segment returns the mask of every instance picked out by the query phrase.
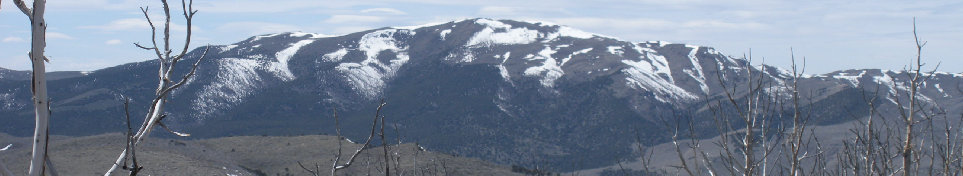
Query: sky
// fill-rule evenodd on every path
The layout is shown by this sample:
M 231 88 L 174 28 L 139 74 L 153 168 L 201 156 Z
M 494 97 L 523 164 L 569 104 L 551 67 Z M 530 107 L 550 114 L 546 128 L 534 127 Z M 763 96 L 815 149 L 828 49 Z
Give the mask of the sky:
M 899 70 L 905 68 L 916 55 L 913 37 L 913 20 L 914 16 L 920 38 L 927 42 L 923 50 L 924 68 L 947 72 L 963 73 L 963 0 L 817 0 L 799 1 L 763 0 L 520 0 L 306 0 L 195 0 L 194 7 L 198 12 L 194 20 L 192 46 L 232 44 L 254 35 L 294 31 L 338 35 L 389 26 L 407 26 L 474 18 L 506 19 L 549 22 L 627 41 L 640 42 L 655 40 L 712 47 L 726 54 L 741 57 L 750 52 L 756 62 L 784 68 L 790 66 L 790 47 L 798 58 L 806 58 L 807 74 L 821 74 L 837 70 L 873 68 Z M 126 63 L 149 60 L 153 53 L 136 48 L 133 42 L 150 43 L 150 30 L 139 7 L 148 6 L 152 19 L 162 20 L 160 0 L 50 0 L 48 4 L 46 19 L 48 23 L 47 55 L 51 60 L 48 71 L 90 71 Z M 0 11 L 0 67 L 21 70 L 31 68 L 27 56 L 30 40 L 29 20 L 8 0 L 2 0 Z M 172 1 L 174 39 L 183 38 L 184 26 L 179 1 Z

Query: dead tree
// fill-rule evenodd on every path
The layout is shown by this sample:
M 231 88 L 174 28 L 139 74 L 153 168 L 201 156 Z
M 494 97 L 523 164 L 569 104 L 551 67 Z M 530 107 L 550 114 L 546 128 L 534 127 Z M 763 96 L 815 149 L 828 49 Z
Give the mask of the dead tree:
M 146 50 L 153 51 L 157 58 L 158 64 L 158 86 L 151 102 L 144 121 L 136 133 L 130 139 L 129 148 L 133 149 L 151 133 L 155 126 L 161 126 L 166 130 L 179 136 L 188 136 L 189 134 L 181 133 L 173 131 L 163 124 L 161 120 L 167 116 L 163 110 L 169 94 L 174 90 L 185 84 L 194 74 L 198 66 L 207 54 L 209 47 L 207 47 L 190 68 L 189 72 L 184 75 L 178 80 L 174 74 L 177 63 L 187 56 L 187 53 L 190 46 L 192 34 L 192 20 L 197 11 L 192 8 L 192 0 L 186 1 L 182 0 L 183 16 L 186 22 L 186 35 L 182 49 L 178 54 L 173 54 L 170 41 L 171 19 L 170 9 L 167 0 L 161 0 L 165 16 L 165 20 L 163 26 L 163 39 L 161 45 L 158 44 L 158 33 L 157 28 L 148 14 L 148 7 L 142 7 L 141 10 L 148 23 L 151 27 L 152 37 L 151 45 L 147 46 L 135 43 L 136 47 Z M 125 149 L 105 174 L 105 176 L 109 175 L 116 171 L 126 159 L 131 150 Z
M 45 39 L 46 25 L 44 17 L 45 9 L 45 0 L 34 0 L 32 8 L 26 6 L 23 0 L 14 0 L 15 5 L 27 16 L 31 24 L 31 50 L 28 54 L 32 63 L 32 99 L 35 109 L 35 120 L 36 124 L 33 139 L 33 144 L 30 168 L 28 174 L 34 176 L 45 175 L 47 154 L 48 131 L 50 112 L 45 73 L 45 61 L 48 61 L 44 55 L 44 51 L 46 44 Z
M 330 169 L 330 175 L 332 176 L 336 175 L 337 171 L 350 167 L 358 156 L 365 150 L 369 149 L 378 129 L 379 120 L 381 123 L 381 133 L 378 133 L 381 137 L 383 145 L 388 145 L 383 136 L 384 134 L 384 116 L 380 113 L 382 109 L 387 103 L 383 99 L 377 109 L 372 123 L 370 132 L 363 145 L 358 148 L 344 163 L 340 163 L 343 156 L 342 150 L 343 146 L 342 142 L 343 138 L 336 110 L 333 116 L 334 117 L 338 144 L 338 150 Z M 314 170 L 308 168 L 300 162 L 297 163 L 301 168 L 315 176 L 319 176 L 321 173 L 320 167 L 317 163 Z M 386 153 L 385 156 L 385 172 L 388 176 L 388 167 L 387 148 L 385 148 Z
M 916 47 L 916 55 L 915 62 L 909 69 L 907 73 L 910 77 L 909 105 L 905 105 L 897 100 L 897 103 L 901 111 L 900 113 L 905 124 L 905 135 L 903 139 L 903 145 L 901 153 L 902 161 L 902 172 L 904 176 L 908 176 L 912 175 L 910 172 L 914 163 L 913 156 L 914 145 L 913 147 L 915 134 L 914 133 L 914 126 L 918 123 L 916 118 L 918 109 L 918 89 L 922 86 L 922 81 L 921 69 L 922 65 L 921 58 L 921 52 L 925 42 L 921 42 L 917 34 L 915 18 L 914 17 L 913 31 Z

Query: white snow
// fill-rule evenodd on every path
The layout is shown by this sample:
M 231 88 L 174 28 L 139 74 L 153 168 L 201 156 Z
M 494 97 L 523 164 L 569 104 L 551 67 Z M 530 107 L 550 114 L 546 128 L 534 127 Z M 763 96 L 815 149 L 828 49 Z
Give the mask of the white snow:
M 510 74 L 509 73 L 507 69 L 504 65 L 497 65 L 498 70 L 499 68 L 499 73 L 502 78 L 506 81 L 511 82 Z
M 647 41 L 644 43 L 651 44 L 655 44 L 659 46 L 660 47 L 664 47 L 669 44 L 673 44 L 672 43 L 664 41 Z
M 576 55 L 579 55 L 587 53 L 593 50 L 595 48 L 587 48 L 577 51 L 574 52 L 567 57 L 562 59 L 561 65 L 559 66 L 563 66 Z
M 293 32 L 288 36 L 295 37 L 302 37 L 310 35 L 311 37 L 309 38 L 313 38 L 316 39 L 321 38 L 334 37 L 333 35 L 329 35 L 314 33 L 297 32 Z
M 628 85 L 638 88 L 645 89 L 651 91 L 656 95 L 655 99 L 665 102 L 669 102 L 669 100 L 693 100 L 698 98 L 683 89 L 655 74 L 652 71 L 655 67 L 650 63 L 643 60 L 638 61 L 626 60 L 621 61 L 630 67 L 622 71 L 627 74 L 626 80 Z
M 395 74 L 409 59 L 407 52 L 407 46 L 403 46 L 395 40 L 394 35 L 410 35 L 413 33 L 409 30 L 386 29 L 369 33 L 361 37 L 359 41 L 359 50 L 363 51 L 366 55 L 366 59 L 359 63 L 342 63 L 335 68 L 345 74 L 345 77 L 355 90 L 367 98 L 374 98 L 384 89 L 386 81 L 395 75 Z M 388 61 L 390 63 L 383 63 L 377 59 L 378 55 L 383 51 L 390 51 L 396 53 L 396 59 Z
M 12 144 L 8 144 L 7 146 L 1 149 L 0 150 L 1 151 L 5 151 L 11 148 L 12 146 Z
M 239 45 L 232 45 L 234 44 L 230 45 L 222 46 L 220 49 L 220 53 L 222 53 L 230 50 L 237 47 Z
M 218 71 L 214 81 L 209 85 L 205 85 L 200 92 L 197 99 L 193 100 L 193 108 L 201 117 L 205 117 L 226 106 L 235 104 L 239 102 L 245 97 L 252 93 L 254 89 L 261 85 L 261 76 L 255 71 L 262 65 L 256 60 L 251 59 L 225 58 L 218 61 Z
M 944 97 L 949 97 L 951 96 L 947 94 L 944 90 L 945 89 L 942 89 L 939 83 L 935 84 L 934 83 L 934 87 L 938 90 L 938 92 L 942 93 Z
M 652 72 L 657 75 L 662 74 L 666 75 L 669 82 L 674 83 L 674 79 L 671 76 L 671 70 L 669 66 L 666 58 L 662 55 L 658 54 L 658 52 L 650 48 L 645 48 L 640 46 L 634 43 L 633 49 L 640 53 L 645 53 L 640 59 L 648 59 L 653 67 Z
M 440 34 L 441 39 L 444 40 L 446 39 L 447 35 L 451 33 L 452 31 L 451 29 L 448 29 L 441 31 Z
M 624 55 L 624 51 L 622 47 L 623 46 L 608 46 L 607 48 L 608 52 L 615 55 L 622 56 Z
M 860 82 L 858 79 L 862 77 L 867 73 L 865 72 L 867 71 L 863 70 L 859 73 L 854 75 L 850 73 L 845 72 L 841 72 L 835 75 L 832 75 L 832 77 L 837 79 L 844 80 L 848 81 L 852 86 L 857 87 Z
M 272 34 L 268 34 L 256 36 L 249 42 L 254 42 L 264 38 L 268 38 L 277 36 L 282 34 L 284 33 L 276 33 Z
M 480 45 L 489 46 L 496 44 L 506 45 L 523 44 L 531 43 L 537 41 L 540 33 L 538 31 L 525 28 L 510 28 L 513 26 L 497 21 L 484 19 L 480 19 L 475 22 L 484 25 L 487 27 L 474 34 L 472 38 L 468 42 L 467 46 L 476 46 Z M 505 32 L 495 32 L 495 30 L 505 30 Z
M 642 54 L 642 56 L 636 60 L 629 59 L 621 61 L 629 67 L 621 71 L 626 74 L 627 84 L 635 88 L 643 89 L 652 91 L 656 99 L 665 102 L 672 100 L 696 100 L 698 97 L 674 84 L 674 80 L 671 76 L 671 71 L 664 56 L 660 55 L 654 50 L 634 44 L 633 49 Z
M 559 36 L 563 36 L 568 37 L 583 39 L 589 39 L 594 37 L 598 35 L 591 33 L 583 31 L 573 28 L 565 26 L 559 26 L 558 31 Z
M 295 43 L 289 45 L 289 47 L 276 53 L 275 57 L 277 61 L 276 65 L 275 63 L 270 65 L 274 66 L 269 69 L 270 70 L 281 78 L 285 81 L 289 81 L 295 78 L 295 77 L 288 67 L 288 63 L 293 55 L 297 53 L 300 49 L 302 47 L 315 41 L 314 39 L 308 39 L 306 40 L 302 40 Z
M 554 81 L 561 77 L 564 73 L 560 66 L 558 64 L 556 59 L 550 56 L 556 52 L 549 47 L 547 47 L 537 54 L 539 55 L 526 59 L 533 60 L 543 60 L 543 64 L 541 66 L 537 66 L 528 68 L 523 73 L 528 76 L 541 77 L 540 82 L 543 86 L 548 87 L 554 87 Z
M 689 48 L 690 48 L 690 52 L 688 56 L 690 61 L 692 65 L 692 69 L 683 69 L 683 71 L 696 80 L 700 84 L 700 88 L 704 93 L 708 93 L 709 89 L 703 71 L 701 64 L 699 62 L 699 58 L 696 57 L 697 52 L 700 48 L 699 46 L 691 45 L 684 45 Z
M 322 56 L 322 60 L 326 62 L 338 62 L 342 60 L 344 56 L 348 53 L 348 50 L 346 48 L 342 48 L 338 50 L 331 53 L 326 54 Z

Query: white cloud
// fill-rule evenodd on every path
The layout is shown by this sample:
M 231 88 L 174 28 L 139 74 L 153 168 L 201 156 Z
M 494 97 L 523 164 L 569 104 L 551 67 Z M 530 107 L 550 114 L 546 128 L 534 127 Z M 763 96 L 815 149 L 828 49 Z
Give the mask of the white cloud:
M 113 40 L 108 40 L 104 43 L 108 45 L 114 45 L 119 44 L 123 41 L 116 39 L 111 39 Z
M 49 39 L 64 39 L 71 40 L 75 38 L 71 36 L 63 33 L 53 32 L 47 32 L 46 34 L 46 38 Z
M 93 26 L 83 26 L 77 27 L 83 29 L 94 29 L 106 32 L 126 31 L 133 30 L 141 30 L 150 29 L 150 25 L 146 19 L 140 18 L 125 18 L 112 21 L 108 24 Z M 171 21 L 171 31 L 186 31 L 186 26 L 181 25 Z M 163 22 L 154 21 L 155 25 L 159 31 L 163 30 Z M 196 26 L 192 26 L 194 31 L 200 31 Z M 152 19 L 161 19 L 163 18 L 158 18 L 152 17 Z
M 221 32 L 225 32 L 229 33 L 233 32 L 238 33 L 242 33 L 246 35 L 256 35 L 272 33 L 287 32 L 301 31 L 301 28 L 296 26 L 283 24 L 263 22 L 230 22 L 217 27 L 217 30 Z
M 343 9 L 354 6 L 363 5 L 369 5 L 373 4 L 369 2 L 347 1 L 331 1 L 309 0 L 293 0 L 275 1 L 253 0 L 232 0 L 228 1 L 217 1 L 195 2 L 195 9 L 201 10 L 201 12 L 224 13 L 276 13 L 302 11 L 306 9 L 316 10 L 321 9 Z
M 16 37 L 7 37 L 3 39 L 2 42 L 7 43 L 22 42 L 26 41 L 22 38 Z
M 408 14 L 405 12 L 397 9 L 391 8 L 369 8 L 371 9 L 366 9 L 359 11 L 362 13 L 379 13 L 395 15 L 403 15 Z
M 514 14 L 520 9 L 516 7 L 495 6 L 485 6 L 480 9 L 478 13 L 484 15 L 509 15 Z
M 325 21 L 325 22 L 330 23 L 369 23 L 380 22 L 384 20 L 382 17 L 374 16 L 352 15 L 333 15 L 332 17 L 326 20 Z

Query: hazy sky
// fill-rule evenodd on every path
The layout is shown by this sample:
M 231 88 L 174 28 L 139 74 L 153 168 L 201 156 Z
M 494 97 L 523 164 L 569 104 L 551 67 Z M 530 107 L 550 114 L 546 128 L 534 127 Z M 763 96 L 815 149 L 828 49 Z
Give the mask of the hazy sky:
M 789 47 L 794 48 L 796 56 L 808 58 L 808 73 L 823 73 L 835 70 L 865 68 L 902 69 L 915 54 L 912 32 L 912 19 L 916 16 L 921 39 L 928 41 L 923 54 L 929 68 L 941 62 L 940 71 L 963 72 L 963 0 L 932 1 L 914 0 L 816 0 L 802 1 L 746 0 L 729 1 L 717 0 L 558 0 L 473 0 L 469 1 L 437 0 L 352 1 L 346 0 L 196 0 L 194 8 L 200 11 L 195 18 L 194 47 L 206 44 L 230 44 L 254 35 L 278 32 L 299 31 L 335 35 L 388 26 L 403 26 L 481 17 L 487 18 L 547 21 L 629 41 L 638 42 L 656 40 L 714 47 L 727 54 L 741 56 L 751 48 L 757 62 L 764 58 L 767 64 L 783 67 L 789 66 Z M 47 54 L 51 59 L 50 70 L 94 70 L 124 63 L 147 60 L 152 54 L 134 47 L 132 42 L 149 42 L 149 29 L 138 7 L 149 5 L 153 16 L 160 17 L 159 0 L 50 0 L 47 8 L 48 34 Z M 27 18 L 7 0 L 1 0 L 3 4 L 0 10 L 0 67 L 23 70 L 28 69 L 29 26 Z M 175 16 L 174 25 L 184 25 L 182 18 Z M 175 28 L 174 33 L 180 38 L 184 28 Z M 180 14 L 178 3 L 173 14 Z

